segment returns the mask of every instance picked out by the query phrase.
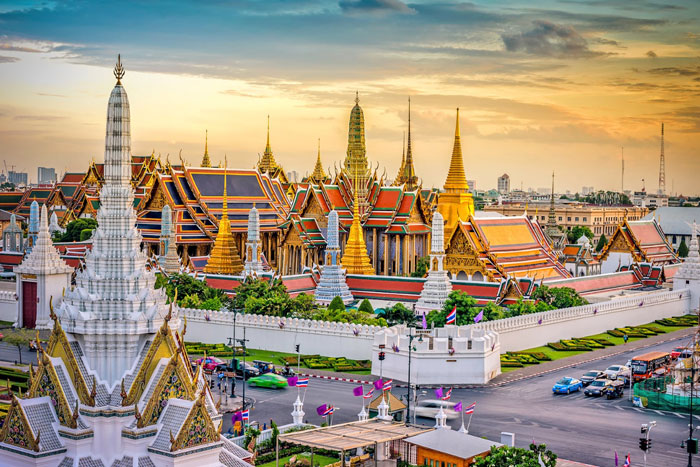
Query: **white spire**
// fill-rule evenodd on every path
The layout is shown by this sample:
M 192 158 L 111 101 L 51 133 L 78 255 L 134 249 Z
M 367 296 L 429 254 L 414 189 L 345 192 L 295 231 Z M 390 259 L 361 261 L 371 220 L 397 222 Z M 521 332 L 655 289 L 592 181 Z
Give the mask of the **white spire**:
M 444 221 L 443 217 L 439 212 L 435 211 L 433 215 L 432 224 L 430 262 L 428 276 L 418 301 L 415 308 L 416 312 L 421 313 L 427 313 L 433 310 L 441 309 L 446 301 L 452 289 L 452 285 L 444 267 L 445 256 L 444 245 Z
M 314 296 L 317 303 L 324 305 L 328 305 L 338 295 L 346 305 L 354 300 L 346 281 L 346 272 L 339 263 L 340 255 L 339 228 L 338 214 L 335 210 L 331 210 L 328 216 L 328 225 L 326 235 L 326 246 L 324 263 L 316 290 Z
M 31 252 L 27 255 L 19 266 L 15 267 L 14 271 L 25 274 L 42 274 L 73 273 L 73 268 L 69 266 L 61 259 L 59 254 L 53 244 L 48 227 L 48 217 L 46 205 L 41 207 L 41 214 L 38 229 L 37 240 Z
M 243 272 L 245 276 L 254 275 L 259 276 L 263 274 L 262 253 L 262 245 L 260 241 L 260 226 L 259 213 L 254 204 L 248 215 L 248 228 L 246 244 L 246 251 L 244 268 Z

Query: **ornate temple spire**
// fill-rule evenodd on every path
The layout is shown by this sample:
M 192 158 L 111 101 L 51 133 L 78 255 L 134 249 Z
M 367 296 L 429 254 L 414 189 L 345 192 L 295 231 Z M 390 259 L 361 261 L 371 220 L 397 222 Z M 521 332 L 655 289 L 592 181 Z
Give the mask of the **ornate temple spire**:
M 433 310 L 442 308 L 447 300 L 452 289 L 452 285 L 444 267 L 445 256 L 444 245 L 444 239 L 445 229 L 443 216 L 438 212 L 434 212 L 432 222 L 431 239 L 430 262 L 428 276 L 416 306 L 416 312 L 421 313 L 428 313 Z
M 246 257 L 244 267 L 244 276 L 259 276 L 263 274 L 262 251 L 262 245 L 260 237 L 260 221 L 258 209 L 253 205 L 248 217 L 248 228 L 246 244 Z
M 459 117 L 459 108 L 457 108 L 456 123 L 453 150 L 448 175 L 444 187 L 446 192 L 451 193 L 468 192 L 469 187 L 466 178 L 463 162 L 461 143 Z
M 346 245 L 344 254 L 341 261 L 343 269 L 344 267 L 349 274 L 362 274 L 369 275 L 374 274 L 374 270 L 371 265 L 370 259 L 368 255 L 363 233 L 363 229 L 360 221 L 359 206 L 358 189 L 354 189 L 353 220 Z
M 227 202 L 227 162 L 225 162 L 223 190 L 223 196 L 222 213 L 216 238 L 207 263 L 204 269 L 205 273 L 234 275 L 243 271 L 244 267 L 239 254 L 233 237 L 231 231 L 230 221 L 228 217 Z
M 402 157 L 400 166 L 396 177 L 393 183 L 394 186 L 398 186 L 404 184 L 404 174 L 406 150 L 405 146 L 406 134 L 405 130 L 403 134 L 402 145 Z
M 328 305 L 338 295 L 346 305 L 353 301 L 353 297 L 346 282 L 346 277 L 345 272 L 339 263 L 340 250 L 339 235 L 339 223 L 337 211 L 331 210 L 328 216 L 328 224 L 326 236 L 326 245 L 324 263 L 316 290 L 314 296 L 316 302 L 323 305 Z
M 410 102 L 410 96 L 408 102 L 408 136 L 405 162 L 403 172 L 403 178 L 406 185 L 406 189 L 412 191 L 417 188 L 418 178 L 415 173 L 413 162 L 411 139 L 411 125 Z
M 113 72 L 115 77 L 117 80 L 116 85 L 121 86 L 121 80 L 124 76 L 125 75 L 125 71 L 121 63 L 120 56 L 120 54 L 118 54 L 118 60 L 116 64 Z
M 364 214 L 368 205 L 367 197 L 368 191 L 369 169 L 366 154 L 365 135 L 364 116 L 362 108 L 359 105 L 359 93 L 356 92 L 355 104 L 351 111 L 349 120 L 348 141 L 346 156 L 344 163 L 344 169 L 346 174 L 353 182 L 353 186 L 355 190 L 359 191 L 360 214 Z
M 270 118 L 268 114 L 267 121 L 267 134 L 266 145 L 264 153 L 261 159 L 258 164 L 258 167 L 262 173 L 269 173 L 273 171 L 278 168 L 278 166 L 274 158 L 270 143 Z
M 208 151 L 208 130 L 205 130 L 205 148 L 201 166 L 207 168 L 211 167 L 211 163 L 210 158 Z
M 326 174 L 323 168 L 321 160 L 320 145 L 320 137 L 318 140 L 318 149 L 317 160 L 315 165 L 314 170 L 310 177 L 314 181 L 319 183 L 327 178 Z
M 549 238 L 555 251 L 561 251 L 565 245 L 566 236 L 558 227 L 556 219 L 555 205 L 554 200 L 555 195 L 554 190 L 554 182 L 555 174 L 553 170 L 552 175 L 552 181 L 550 205 L 547 223 L 545 227 L 545 233 Z

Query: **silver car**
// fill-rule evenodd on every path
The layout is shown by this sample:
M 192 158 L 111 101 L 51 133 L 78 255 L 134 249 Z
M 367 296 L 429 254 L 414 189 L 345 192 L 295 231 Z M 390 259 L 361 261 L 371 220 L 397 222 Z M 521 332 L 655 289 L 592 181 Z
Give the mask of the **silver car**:
M 619 377 L 629 377 L 630 373 L 629 368 L 623 365 L 612 365 L 607 368 L 604 372 L 608 379 L 615 380 Z
M 450 420 L 456 419 L 460 414 L 454 410 L 455 403 L 447 401 L 437 400 L 420 400 L 415 407 L 415 413 L 417 417 L 432 418 L 434 419 L 442 405 L 446 418 Z

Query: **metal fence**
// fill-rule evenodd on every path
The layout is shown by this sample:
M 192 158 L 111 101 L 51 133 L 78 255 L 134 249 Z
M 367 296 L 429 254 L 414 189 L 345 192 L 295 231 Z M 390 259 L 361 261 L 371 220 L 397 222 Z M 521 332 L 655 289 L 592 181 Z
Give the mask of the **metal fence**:
M 675 381 L 673 376 L 667 376 L 663 377 L 648 379 L 635 384 L 634 389 L 634 396 L 646 399 L 646 407 L 652 409 L 664 410 L 678 412 L 689 413 L 692 401 L 693 412 L 700 413 L 700 398 L 698 394 L 700 387 L 696 387 L 694 397 L 690 397 L 685 395 L 675 394 L 667 392 L 669 388 Z M 689 375 L 684 382 L 689 382 Z

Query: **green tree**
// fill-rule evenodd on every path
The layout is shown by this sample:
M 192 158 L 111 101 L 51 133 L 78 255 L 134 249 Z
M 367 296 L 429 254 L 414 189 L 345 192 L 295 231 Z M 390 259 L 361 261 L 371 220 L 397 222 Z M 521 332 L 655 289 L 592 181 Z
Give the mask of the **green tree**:
M 533 442 L 528 449 L 507 446 L 493 447 L 488 455 L 482 458 L 477 458 L 473 465 L 476 467 L 511 467 L 515 466 L 522 467 L 539 467 L 543 465 L 546 467 L 555 467 L 558 456 L 546 448 L 545 444 L 535 445 Z M 540 458 L 542 462 L 540 465 Z
M 83 231 L 96 229 L 98 224 L 96 220 L 92 218 L 80 218 L 70 222 L 66 227 L 66 231 L 60 237 L 59 241 L 64 242 L 84 241 L 80 239 Z
M 606 244 L 607 246 L 608 241 L 605 235 L 603 234 L 602 234 L 598 241 L 596 246 L 595 251 L 598 252 L 602 251 Z
M 360 311 L 368 313 L 374 313 L 374 309 L 369 301 L 370 300 L 364 299 L 361 303 L 358 309 Z
M 542 285 L 535 290 L 531 297 L 536 301 L 545 303 L 554 309 L 558 309 L 584 305 L 588 304 L 587 300 L 579 295 L 574 289 L 567 287 L 562 287 L 552 288 Z
M 32 333 L 32 331 L 27 329 L 16 329 L 11 331 L 3 338 L 3 342 L 7 343 L 7 344 L 16 346 L 18 351 L 19 357 L 19 363 L 22 364 L 22 347 L 29 346 L 30 341 L 34 339 L 37 333 Z
M 269 281 L 247 277 L 240 285 L 234 289 L 235 297 L 232 302 L 232 308 L 239 310 L 244 309 L 247 301 L 249 297 L 262 298 L 268 298 L 274 296 L 288 296 L 286 286 L 278 279 Z
M 339 296 L 335 296 L 329 305 L 328 308 L 329 311 L 335 311 L 340 310 L 345 311 L 346 308 L 342 300 Z
M 589 238 L 589 241 L 593 239 L 594 235 L 590 228 L 586 226 L 576 226 L 567 232 L 567 236 L 569 243 L 575 243 L 580 237 L 584 235 Z
M 682 258 L 686 258 L 687 257 L 689 253 L 689 249 L 686 243 L 685 242 L 685 238 L 683 237 L 678 249 L 678 256 Z
M 555 308 L 544 301 L 523 300 L 521 296 L 516 302 L 508 306 L 508 311 L 507 313 L 509 317 L 517 316 L 534 313 L 551 310 Z
M 428 271 L 429 265 L 429 260 L 430 261 L 429 257 L 420 257 L 417 261 L 416 266 L 416 270 L 411 273 L 411 277 L 425 277 Z
M 412 327 L 416 321 L 416 317 L 414 311 L 408 308 L 401 303 L 397 303 L 390 308 L 386 308 L 379 312 L 378 316 L 384 318 L 390 327 L 396 324 L 405 324 Z
M 87 228 L 89 229 L 83 229 L 80 233 L 80 242 L 84 241 L 89 240 L 92 236 L 94 229 Z
M 449 295 L 442 310 L 433 310 L 426 316 L 426 320 L 429 326 L 438 327 L 444 327 L 447 316 L 456 305 L 457 309 L 457 314 L 456 325 L 462 325 L 473 324 L 473 318 L 477 315 L 479 311 L 476 300 L 472 297 L 464 292 L 459 290 L 453 290 Z

